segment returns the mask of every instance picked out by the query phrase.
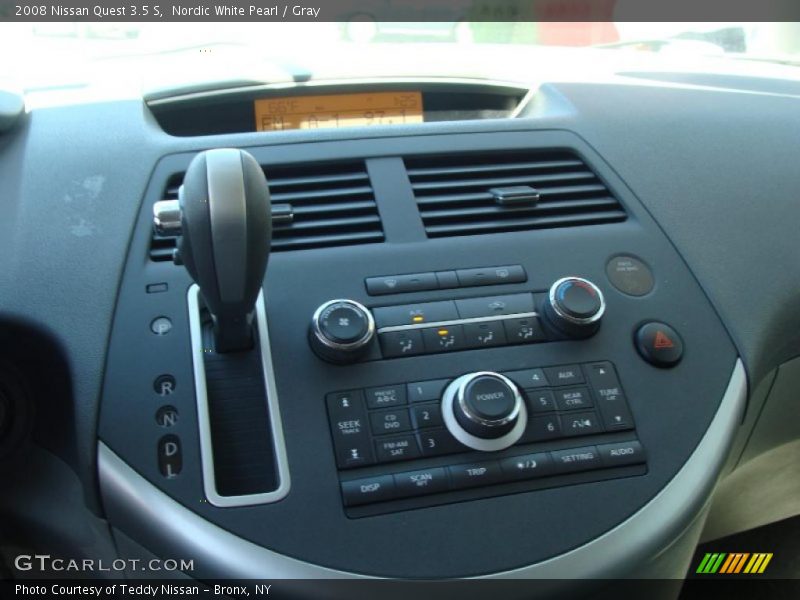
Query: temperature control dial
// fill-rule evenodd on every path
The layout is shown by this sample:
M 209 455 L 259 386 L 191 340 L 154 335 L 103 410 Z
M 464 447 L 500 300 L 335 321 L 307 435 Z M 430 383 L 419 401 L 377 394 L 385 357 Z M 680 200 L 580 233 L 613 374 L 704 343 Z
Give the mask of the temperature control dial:
M 455 438 L 470 448 L 485 451 L 495 451 L 509 447 L 519 440 L 523 433 L 527 422 L 527 411 L 519 390 L 511 380 L 500 374 L 486 371 L 467 374 L 455 379 L 445 390 L 442 401 L 442 411 L 445 424 Z
M 589 280 L 578 277 L 567 277 L 558 280 L 551 286 L 544 309 L 545 316 L 551 325 L 568 336 L 577 338 L 588 337 L 596 333 L 600 325 L 600 321 L 605 311 L 605 301 L 602 293 L 598 287 Z
M 353 363 L 366 353 L 375 336 L 375 323 L 370 310 L 356 301 L 345 299 L 337 299 L 324 303 L 314 313 L 309 333 L 310 344 L 315 353 L 326 361 L 340 364 Z

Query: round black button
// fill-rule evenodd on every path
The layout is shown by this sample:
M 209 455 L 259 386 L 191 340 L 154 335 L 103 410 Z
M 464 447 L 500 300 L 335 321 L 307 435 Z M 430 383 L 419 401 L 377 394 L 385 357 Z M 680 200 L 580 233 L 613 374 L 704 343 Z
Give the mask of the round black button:
M 613 257 L 607 264 L 606 269 L 607 277 L 614 287 L 626 294 L 633 296 L 642 296 L 647 294 L 654 288 L 654 278 L 650 269 L 640 260 L 632 256 L 625 255 Z
M 342 303 L 332 305 L 322 313 L 319 323 L 320 329 L 325 337 L 336 343 L 345 344 L 357 342 L 367 334 L 369 326 L 366 316 L 354 306 Z
M 566 314 L 572 317 L 580 319 L 592 318 L 600 309 L 602 305 L 601 300 L 594 289 L 589 285 L 581 281 L 569 280 L 561 284 L 556 291 L 555 298 L 558 303 L 560 309 Z
M 513 411 L 515 407 L 515 393 L 503 381 L 491 376 L 481 376 L 470 382 L 466 387 L 464 393 L 464 398 L 469 410 L 476 416 L 487 421 L 498 421 L 507 418 Z
M 667 324 L 660 322 L 651 322 L 640 326 L 635 335 L 635 343 L 638 353 L 648 362 L 659 367 L 671 367 L 675 365 L 681 360 L 683 352 L 683 343 L 677 332 Z

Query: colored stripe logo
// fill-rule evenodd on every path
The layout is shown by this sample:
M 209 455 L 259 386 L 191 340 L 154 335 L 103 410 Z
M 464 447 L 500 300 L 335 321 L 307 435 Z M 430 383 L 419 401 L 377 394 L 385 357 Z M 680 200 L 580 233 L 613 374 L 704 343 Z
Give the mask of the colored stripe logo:
M 696 573 L 701 574 L 760 574 L 764 572 L 767 566 L 773 557 L 773 553 L 706 553 L 700 564 L 697 568 Z

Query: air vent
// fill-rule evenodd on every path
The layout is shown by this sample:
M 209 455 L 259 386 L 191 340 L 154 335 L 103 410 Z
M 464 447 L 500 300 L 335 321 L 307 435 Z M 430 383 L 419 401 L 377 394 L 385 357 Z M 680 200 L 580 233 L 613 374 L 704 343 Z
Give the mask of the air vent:
M 272 251 L 281 251 L 383 242 L 384 238 L 382 227 L 369 178 L 363 161 L 358 162 L 264 167 L 270 188 L 273 214 L 273 230 Z M 154 233 L 151 241 L 150 256 L 153 261 L 170 261 L 176 242 L 175 238 L 162 237 Z M 183 175 L 179 174 L 169 178 L 163 199 L 176 199 Z
M 405 163 L 428 238 L 573 226 L 623 221 L 626 217 L 624 210 L 608 189 L 582 159 L 570 151 L 488 153 L 433 157 L 407 158 Z

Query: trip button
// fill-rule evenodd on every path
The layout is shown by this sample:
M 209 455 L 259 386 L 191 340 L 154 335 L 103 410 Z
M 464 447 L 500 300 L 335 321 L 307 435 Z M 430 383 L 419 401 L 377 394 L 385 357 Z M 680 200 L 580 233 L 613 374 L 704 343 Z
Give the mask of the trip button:
M 574 410 L 591 408 L 593 404 L 588 389 L 584 387 L 574 388 L 556 390 L 555 395 L 556 404 L 559 410 Z
M 376 454 L 378 462 L 387 462 L 411 459 L 416 458 L 420 455 L 415 436 L 411 435 L 407 435 L 377 440 L 375 443 Z
M 405 385 L 393 385 L 366 389 L 366 396 L 367 404 L 369 408 L 385 408 L 393 406 L 406 404 L 406 389 Z
M 534 413 L 539 412 L 548 412 L 556 410 L 554 393 L 549 390 L 525 390 L 525 394 L 528 400 L 527 404 L 529 411 Z
M 501 466 L 505 479 L 510 480 L 518 480 L 527 479 L 545 476 L 553 472 L 553 462 L 550 456 L 546 453 L 536 453 L 506 458 L 501 461 Z
M 550 452 L 552 457 L 557 471 L 562 473 L 596 469 L 602 466 L 598 451 L 594 445 L 580 448 Z
M 398 410 L 376 411 L 370 413 L 370 418 L 371 430 L 374 435 L 380 435 L 407 431 L 411 429 L 409 414 L 407 409 L 400 409 Z
M 603 465 L 607 467 L 614 467 L 635 464 L 644 463 L 646 460 L 644 451 L 639 442 L 635 441 L 621 442 L 597 446 Z
M 533 295 L 529 293 L 514 294 L 484 297 L 478 298 L 461 299 L 455 301 L 460 318 L 470 318 L 522 313 L 530 313 L 535 311 Z
M 453 351 L 463 349 L 465 345 L 464 340 L 464 333 L 462 325 L 448 325 L 444 326 L 422 329 L 425 350 L 429 353 L 436 353 Z
M 563 365 L 565 366 L 549 367 L 544 369 L 548 379 L 553 386 L 563 386 L 584 383 L 584 378 L 579 365 Z
M 479 323 L 468 323 L 463 325 L 465 345 L 470 348 L 480 348 L 504 345 L 506 342 L 506 336 L 504 328 L 501 322 L 495 321 L 490 321 Z
M 377 476 L 350 481 L 342 482 L 341 485 L 343 499 L 345 506 L 353 506 L 392 499 L 395 495 L 395 483 L 392 475 L 377 475 Z
M 419 355 L 424 352 L 422 333 L 418 330 L 408 330 L 404 331 L 388 332 L 378 334 L 382 351 L 385 358 L 390 358 Z
M 595 412 L 579 412 L 562 415 L 562 427 L 564 436 L 576 436 L 593 434 L 602 432 L 603 429 Z
M 395 474 L 394 476 L 395 484 L 398 496 L 414 496 L 440 492 L 447 490 L 448 486 L 447 474 L 444 468 L 439 467 L 424 470 Z
M 494 285 L 525 282 L 527 279 L 526 273 L 521 265 L 511 265 L 507 266 L 464 269 L 460 269 L 456 271 L 459 282 L 462 287 L 467 287 L 487 285 Z
M 448 467 L 452 482 L 454 488 L 464 488 L 488 485 L 498 482 L 502 479 L 502 472 L 500 465 L 497 461 L 457 465 Z

